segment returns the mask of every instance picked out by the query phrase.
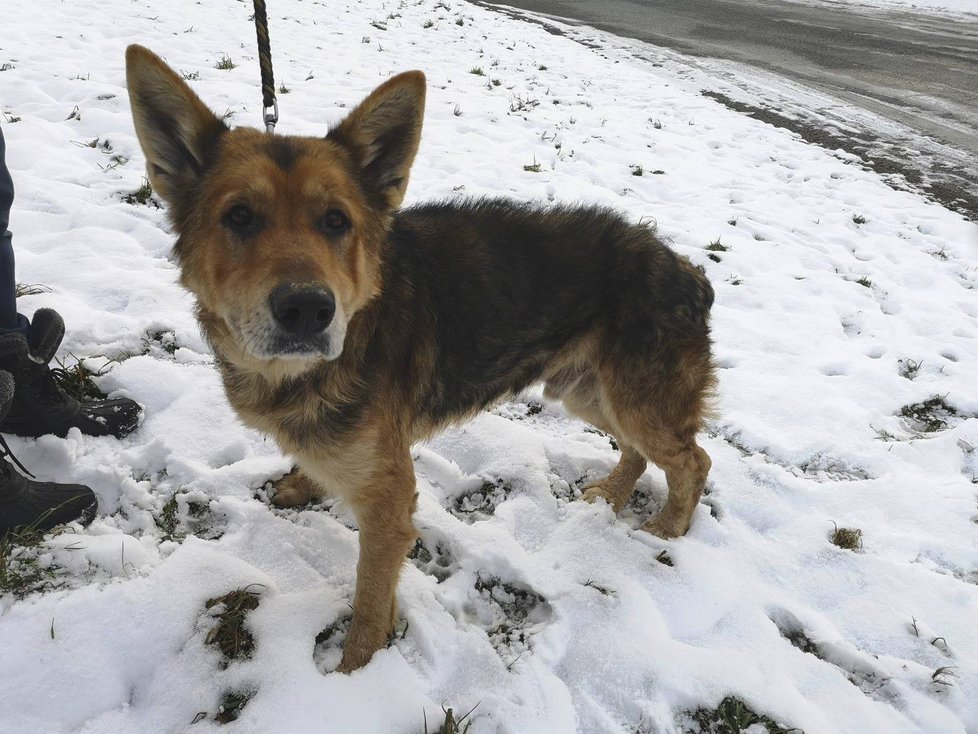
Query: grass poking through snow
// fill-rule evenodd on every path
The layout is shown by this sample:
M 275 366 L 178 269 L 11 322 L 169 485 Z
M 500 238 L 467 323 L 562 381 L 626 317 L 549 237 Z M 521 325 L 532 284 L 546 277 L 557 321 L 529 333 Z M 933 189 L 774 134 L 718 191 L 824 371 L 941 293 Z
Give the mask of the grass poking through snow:
M 15 297 L 19 298 L 23 296 L 37 295 L 43 293 L 50 292 L 50 288 L 46 286 L 35 284 L 31 284 L 17 283 L 15 287 Z
M 175 493 L 163 505 L 159 516 L 155 521 L 157 526 L 161 531 L 164 540 L 171 540 L 175 537 L 179 523 L 177 515 L 178 503 Z
M 242 710 L 255 694 L 252 690 L 244 692 L 228 692 L 224 694 L 218 712 L 214 717 L 217 722 L 224 724 L 229 723 L 237 719 L 240 715 Z
M 862 530 L 857 528 L 848 528 L 836 526 L 830 538 L 831 543 L 843 549 L 850 550 L 856 550 L 862 547 Z
M 756 726 L 760 724 L 768 734 L 804 734 L 802 730 L 783 726 L 769 717 L 758 713 L 749 708 L 744 701 L 729 695 L 714 709 L 699 709 L 686 713 L 689 723 L 681 729 L 686 734 L 745 734 L 759 732 Z
M 52 375 L 59 386 L 68 394 L 80 401 L 106 399 L 106 394 L 98 387 L 93 378 L 102 376 L 107 370 L 107 366 L 95 371 L 86 366 L 84 359 L 78 359 L 73 365 L 67 365 L 63 359 L 55 358 L 57 366 L 51 369 Z M 68 356 L 74 358 L 73 354 Z
M 134 205 L 150 205 L 158 209 L 161 208 L 161 204 L 153 197 L 153 191 L 148 179 L 144 179 L 140 187 L 134 191 L 122 195 L 122 200 L 126 203 Z
M 948 419 L 958 415 L 958 411 L 952 405 L 948 404 L 943 396 L 936 395 L 926 400 L 918 403 L 906 405 L 901 408 L 900 414 L 910 422 L 915 429 L 923 433 L 932 433 L 948 428 Z
M 261 591 L 255 589 L 265 589 L 262 585 L 254 584 L 247 587 L 235 590 L 219 597 L 209 599 L 204 605 L 211 615 L 217 617 L 217 624 L 206 634 L 205 643 L 218 647 L 225 658 L 225 667 L 232 661 L 239 658 L 249 658 L 254 648 L 254 638 L 245 627 L 247 613 L 258 607 Z
M 470 729 L 472 725 L 472 721 L 468 720 L 474 708 L 460 718 L 456 718 L 452 708 L 443 709 L 445 716 L 444 720 L 437 730 L 429 730 L 426 712 L 424 715 L 424 734 L 466 734 Z
M 15 528 L 0 536 L 0 597 L 10 595 L 17 599 L 23 599 L 31 594 L 55 589 L 61 587 L 63 573 L 60 567 L 51 561 L 49 551 L 45 544 L 45 532 L 38 530 L 36 524 Z M 80 546 L 70 545 L 65 550 L 77 550 Z M 47 531 L 50 536 L 58 534 L 59 530 Z

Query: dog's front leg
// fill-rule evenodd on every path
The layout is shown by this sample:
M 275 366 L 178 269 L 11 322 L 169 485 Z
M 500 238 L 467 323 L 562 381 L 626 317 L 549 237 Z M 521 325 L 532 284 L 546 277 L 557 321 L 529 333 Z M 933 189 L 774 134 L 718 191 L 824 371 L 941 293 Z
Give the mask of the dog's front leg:
M 369 486 L 364 487 L 350 498 L 359 526 L 360 549 L 352 624 L 345 642 L 342 659 L 338 668 L 339 672 L 350 672 L 364 666 L 376 651 L 386 645 L 396 618 L 396 588 L 400 571 L 406 556 L 417 536 L 412 517 L 416 502 L 415 478 L 410 453 L 405 449 L 387 461 L 386 465 L 374 476 Z

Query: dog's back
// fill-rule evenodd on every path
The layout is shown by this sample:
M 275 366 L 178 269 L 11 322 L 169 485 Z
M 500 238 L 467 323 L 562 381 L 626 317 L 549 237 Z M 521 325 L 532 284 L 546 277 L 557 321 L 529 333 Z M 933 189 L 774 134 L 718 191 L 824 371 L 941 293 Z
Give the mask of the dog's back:
M 425 360 L 429 367 L 425 389 L 418 394 L 418 406 L 433 423 L 468 414 L 576 362 L 631 360 L 657 362 L 681 343 L 708 350 L 708 316 L 714 293 L 703 273 L 658 241 L 650 228 L 629 223 L 619 213 L 600 207 L 541 207 L 496 199 L 422 205 L 399 212 L 392 229 L 382 296 L 393 330 L 405 333 L 403 350 L 431 349 Z

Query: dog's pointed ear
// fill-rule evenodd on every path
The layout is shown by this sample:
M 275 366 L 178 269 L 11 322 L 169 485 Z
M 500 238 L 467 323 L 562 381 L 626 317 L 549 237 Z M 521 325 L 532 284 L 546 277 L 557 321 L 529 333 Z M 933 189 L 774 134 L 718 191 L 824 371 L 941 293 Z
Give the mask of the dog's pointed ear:
M 411 166 L 419 145 L 422 126 L 426 91 L 424 74 L 419 71 L 410 71 L 395 76 L 376 89 L 361 103 L 328 135 L 327 139 L 340 143 L 350 150 L 361 170 L 364 186 L 371 193 L 380 196 L 388 210 L 396 209 L 404 199 Z
M 227 129 L 223 122 L 207 108 L 185 82 L 158 57 L 147 49 L 138 45 L 130 45 L 126 52 L 126 69 L 127 83 L 136 133 L 147 160 L 147 173 L 153 189 L 165 200 L 171 203 L 198 180 L 203 170 L 208 150 Z

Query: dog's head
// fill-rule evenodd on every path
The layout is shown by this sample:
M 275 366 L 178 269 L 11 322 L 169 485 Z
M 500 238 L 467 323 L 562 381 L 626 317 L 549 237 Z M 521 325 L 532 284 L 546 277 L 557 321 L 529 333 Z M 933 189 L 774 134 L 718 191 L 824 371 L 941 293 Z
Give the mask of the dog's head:
M 217 319 L 248 361 L 284 360 L 299 372 L 321 359 L 334 359 L 341 354 L 349 320 L 380 291 L 382 245 L 393 214 L 404 198 L 410 167 L 419 144 L 425 96 L 425 76 L 416 70 L 395 76 L 376 89 L 324 138 L 277 136 L 246 128 L 229 129 L 162 60 L 146 49 L 135 45 L 127 48 L 127 81 L 137 136 L 146 157 L 149 180 L 154 190 L 167 202 L 179 237 L 175 249 L 181 268 L 181 283 L 196 296 L 206 319 Z

